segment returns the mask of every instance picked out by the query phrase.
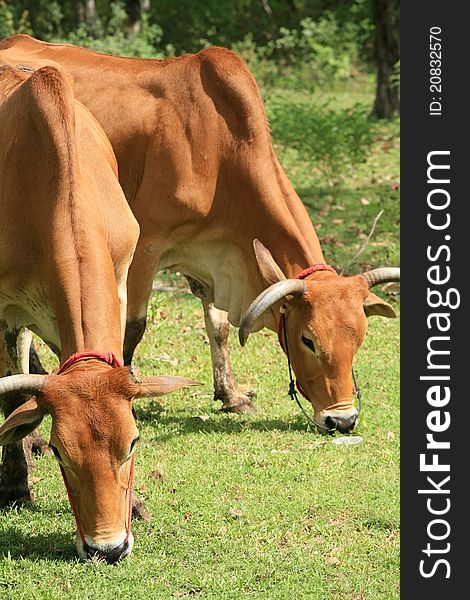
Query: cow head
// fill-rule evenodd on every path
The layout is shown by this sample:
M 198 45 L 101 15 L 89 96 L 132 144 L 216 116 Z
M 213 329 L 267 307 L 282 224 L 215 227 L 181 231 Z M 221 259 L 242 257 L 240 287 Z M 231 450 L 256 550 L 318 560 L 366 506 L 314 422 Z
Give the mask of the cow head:
M 21 439 L 37 427 L 47 413 L 52 417 L 50 445 L 60 465 L 77 525 L 76 545 L 79 556 L 85 558 L 97 555 L 111 563 L 126 557 L 132 550 L 133 538 L 130 528 L 132 489 L 133 455 L 138 437 L 138 431 L 132 409 L 132 398 L 159 396 L 196 382 L 180 377 L 138 377 L 133 370 L 124 367 L 114 368 L 88 362 L 79 364 L 60 375 L 16 375 L 0 379 L 0 394 L 24 392 L 36 395 L 11 414 L 0 428 L 0 446 Z
M 353 404 L 353 389 L 351 372 L 354 357 L 364 339 L 367 328 L 367 317 L 374 315 L 389 317 L 397 316 L 392 307 L 370 291 L 371 287 L 379 283 L 399 280 L 399 269 L 377 269 L 363 274 L 345 278 L 328 271 L 316 273 L 313 280 L 287 279 L 269 252 L 257 239 L 254 244 L 257 261 L 267 288 L 254 300 L 241 321 L 239 333 L 240 343 L 244 345 L 255 323 L 265 312 L 281 302 L 286 304 L 285 321 L 289 355 L 299 388 L 310 401 L 315 413 L 314 419 L 319 432 L 324 433 L 335 431 L 346 433 L 354 428 L 357 418 L 357 411 Z

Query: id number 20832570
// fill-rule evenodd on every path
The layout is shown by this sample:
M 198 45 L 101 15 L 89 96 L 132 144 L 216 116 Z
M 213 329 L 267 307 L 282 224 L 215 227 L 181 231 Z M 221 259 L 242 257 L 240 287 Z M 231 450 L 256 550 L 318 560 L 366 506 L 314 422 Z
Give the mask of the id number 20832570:
M 429 46 L 430 50 L 429 57 L 429 90 L 431 94 L 431 100 L 429 104 L 429 114 L 432 116 L 440 116 L 442 113 L 442 47 L 441 28 L 437 26 L 434 26 L 429 29 Z

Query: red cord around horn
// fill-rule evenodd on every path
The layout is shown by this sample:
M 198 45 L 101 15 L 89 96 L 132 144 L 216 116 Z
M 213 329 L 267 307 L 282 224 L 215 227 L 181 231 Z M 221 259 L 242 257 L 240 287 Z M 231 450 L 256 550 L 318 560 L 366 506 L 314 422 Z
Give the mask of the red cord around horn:
M 325 271 L 334 272 L 332 273 L 337 274 L 336 270 L 331 266 L 327 264 L 319 263 L 305 269 L 295 276 L 294 279 L 304 279 L 310 275 L 316 272 Z M 278 340 L 284 352 L 286 352 L 283 341 L 282 337 L 283 319 L 287 307 L 285 303 L 280 307 L 280 314 L 278 324 Z

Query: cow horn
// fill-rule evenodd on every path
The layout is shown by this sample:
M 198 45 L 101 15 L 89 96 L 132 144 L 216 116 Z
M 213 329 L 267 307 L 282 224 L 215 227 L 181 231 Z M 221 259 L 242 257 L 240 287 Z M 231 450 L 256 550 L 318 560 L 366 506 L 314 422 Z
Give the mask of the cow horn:
M 251 304 L 242 318 L 239 330 L 239 336 L 240 344 L 244 346 L 255 322 L 262 314 L 277 302 L 288 295 L 300 296 L 306 291 L 307 287 L 305 281 L 294 279 L 286 279 L 272 285 L 263 291 Z
M 16 392 L 30 393 L 33 394 L 40 392 L 46 386 L 48 379 L 48 375 L 30 374 L 18 374 L 14 375 L 8 376 L 0 378 L 0 395 Z
M 385 268 L 379 268 L 368 271 L 362 274 L 368 284 L 369 288 L 373 287 L 381 283 L 400 281 L 400 269 L 392 267 L 387 267 Z

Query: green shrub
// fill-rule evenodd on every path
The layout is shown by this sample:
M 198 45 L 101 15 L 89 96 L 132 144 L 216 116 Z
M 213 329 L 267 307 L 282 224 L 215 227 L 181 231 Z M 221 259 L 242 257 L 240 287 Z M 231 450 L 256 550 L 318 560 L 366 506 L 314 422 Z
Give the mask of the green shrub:
M 307 89 L 312 90 L 319 85 L 328 86 L 351 79 L 365 64 L 361 55 L 363 40 L 371 26 L 370 21 L 340 23 L 332 12 L 326 11 L 316 20 L 309 17 L 302 20 L 297 28 L 280 27 L 277 35 L 264 46 L 256 45 L 251 34 L 232 46 L 248 64 L 258 82 L 264 87 L 283 87 L 287 89 Z
M 29 14 L 27 10 L 22 11 L 15 19 L 15 13 L 7 4 L 4 0 L 0 0 L 0 39 L 2 39 L 18 33 L 23 33 L 32 35 L 32 27 L 29 18 Z
M 351 76 L 352 66 L 357 60 L 356 27 L 352 24 L 340 28 L 332 12 L 327 12 L 317 20 L 307 18 L 301 21 L 299 29 L 280 28 L 280 36 L 268 44 L 267 48 L 272 57 L 282 61 L 286 64 L 302 63 L 311 70 L 312 76 L 316 79 L 345 79 Z
M 156 58 L 171 55 L 174 50 L 169 45 L 163 52 L 155 50 L 161 42 L 162 31 L 157 23 L 149 24 L 147 15 L 143 15 L 139 32 L 135 33 L 129 32 L 127 14 L 122 0 L 111 3 L 109 19 L 105 22 L 98 19 L 91 25 L 83 24 L 67 36 L 66 42 L 85 47 L 101 52 L 124 56 L 135 57 Z
M 365 161 L 369 155 L 376 135 L 376 125 L 368 116 L 368 112 L 364 106 L 358 104 L 342 109 L 331 109 L 328 102 L 317 101 L 311 104 L 290 102 L 287 106 L 282 97 L 272 96 L 267 104 L 267 111 L 273 137 L 284 145 L 297 150 L 300 159 L 307 161 L 320 171 L 331 185 L 339 185 L 355 169 L 358 164 Z
M 4 1 L 0 0 L 0 39 L 7 37 L 13 34 L 15 29 L 14 17 L 11 11 Z

